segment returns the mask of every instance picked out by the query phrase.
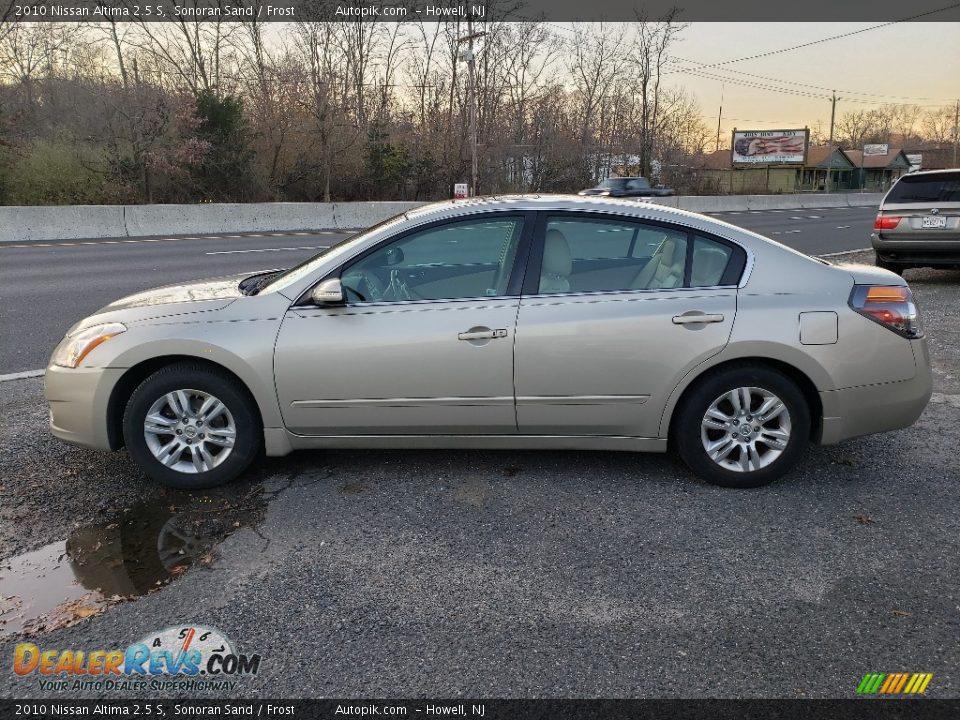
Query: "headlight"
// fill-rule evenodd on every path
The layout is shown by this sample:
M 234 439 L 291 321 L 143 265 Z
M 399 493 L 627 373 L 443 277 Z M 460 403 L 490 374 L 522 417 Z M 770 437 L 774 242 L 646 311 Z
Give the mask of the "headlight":
M 64 338 L 54 351 L 51 362 L 56 365 L 69 368 L 76 368 L 89 353 L 99 345 L 113 337 L 126 331 L 126 327 L 119 323 L 108 323 L 88 327 Z

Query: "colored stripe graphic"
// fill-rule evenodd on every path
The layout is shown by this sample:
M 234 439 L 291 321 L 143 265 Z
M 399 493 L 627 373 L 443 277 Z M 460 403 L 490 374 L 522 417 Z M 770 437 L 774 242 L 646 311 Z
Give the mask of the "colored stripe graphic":
M 856 689 L 857 694 L 923 694 L 933 677 L 932 673 L 867 673 L 862 678 Z

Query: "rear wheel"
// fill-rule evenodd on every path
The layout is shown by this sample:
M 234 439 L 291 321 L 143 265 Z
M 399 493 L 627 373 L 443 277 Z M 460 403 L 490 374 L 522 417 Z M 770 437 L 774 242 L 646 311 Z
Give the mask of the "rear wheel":
M 802 393 L 788 377 L 770 368 L 745 366 L 723 370 L 702 380 L 687 393 L 678 412 L 674 429 L 674 439 L 681 457 L 696 474 L 711 483 L 725 487 L 750 488 L 765 485 L 783 476 L 795 465 L 809 439 L 810 413 Z
M 880 268 L 890 271 L 902 277 L 905 268 L 901 265 L 894 263 L 892 263 L 882 260 L 880 256 L 876 255 L 875 265 Z
M 148 476 L 166 485 L 181 489 L 204 489 L 227 483 L 242 473 L 258 453 L 262 440 L 261 424 L 253 401 L 245 390 L 230 376 L 205 366 L 191 363 L 179 363 L 161 369 L 150 376 L 132 393 L 127 405 L 123 422 L 124 439 L 131 456 Z

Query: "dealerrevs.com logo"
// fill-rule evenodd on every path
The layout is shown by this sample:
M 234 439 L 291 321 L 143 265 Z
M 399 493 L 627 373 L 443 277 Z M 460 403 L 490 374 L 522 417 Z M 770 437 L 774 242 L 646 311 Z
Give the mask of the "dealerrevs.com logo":
M 235 678 L 258 674 L 261 661 L 260 654 L 239 654 L 230 640 L 214 627 L 196 626 L 169 627 L 157 633 L 152 633 L 124 649 L 98 649 L 89 651 L 77 649 L 42 649 L 34 643 L 20 643 L 14 649 L 13 670 L 19 676 L 37 676 L 42 690 L 105 690 L 134 691 L 181 690 L 192 691 L 215 690 L 233 690 L 238 683 Z

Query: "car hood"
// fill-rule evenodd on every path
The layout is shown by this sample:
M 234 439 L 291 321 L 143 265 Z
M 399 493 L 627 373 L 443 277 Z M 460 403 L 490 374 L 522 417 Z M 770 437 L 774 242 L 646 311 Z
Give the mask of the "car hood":
M 88 326 L 108 322 L 132 323 L 164 317 L 191 313 L 215 311 L 225 308 L 243 295 L 239 288 L 240 281 L 254 273 L 247 273 L 162 286 L 121 298 L 103 307 L 71 328 L 71 333 Z

